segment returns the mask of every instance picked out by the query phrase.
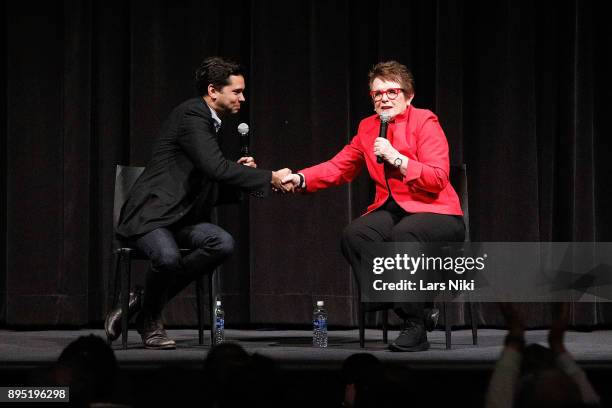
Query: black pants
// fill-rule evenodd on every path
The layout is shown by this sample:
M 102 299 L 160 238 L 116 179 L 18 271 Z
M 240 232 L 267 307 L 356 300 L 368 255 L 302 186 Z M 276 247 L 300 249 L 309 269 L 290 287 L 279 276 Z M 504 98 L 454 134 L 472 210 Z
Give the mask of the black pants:
M 137 247 L 147 255 L 151 261 L 151 267 L 146 278 L 143 306 L 144 311 L 156 317 L 160 316 L 164 305 L 190 283 L 204 274 L 211 273 L 234 251 L 234 241 L 231 235 L 217 225 L 205 222 L 194 225 L 178 225 L 167 228 L 158 228 L 138 238 L 135 242 Z M 183 258 L 178 248 L 194 249 Z
M 341 244 L 343 254 L 350 264 L 360 289 L 361 285 L 359 281 L 360 253 L 360 248 L 363 243 L 370 242 L 463 242 L 465 237 L 465 227 L 462 217 L 450 215 L 430 213 L 406 213 L 392 198 L 379 209 L 357 219 L 347 226 L 343 232 Z M 423 322 L 423 313 L 424 303 L 419 302 L 396 304 L 394 309 L 401 318 L 419 323 Z

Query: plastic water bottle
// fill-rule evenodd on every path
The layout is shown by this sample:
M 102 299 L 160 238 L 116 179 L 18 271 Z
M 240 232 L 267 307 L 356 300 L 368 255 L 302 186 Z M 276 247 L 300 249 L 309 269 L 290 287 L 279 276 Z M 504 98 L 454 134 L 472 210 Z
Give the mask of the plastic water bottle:
M 215 344 L 220 344 L 224 342 L 224 313 L 220 299 L 216 301 L 215 316 L 215 327 L 214 336 Z
M 328 344 L 328 338 L 327 325 L 328 317 L 327 313 L 324 308 L 324 301 L 317 301 L 316 306 L 313 313 L 313 347 L 325 348 Z

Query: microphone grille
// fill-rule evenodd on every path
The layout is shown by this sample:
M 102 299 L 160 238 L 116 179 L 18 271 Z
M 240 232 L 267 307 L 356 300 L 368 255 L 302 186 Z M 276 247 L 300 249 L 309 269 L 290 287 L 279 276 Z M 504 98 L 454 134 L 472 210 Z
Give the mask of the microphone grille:
M 381 122 L 386 123 L 390 121 L 391 117 L 391 115 L 390 114 L 386 112 L 383 112 L 379 115 Z
M 245 135 L 249 132 L 249 126 L 245 123 L 240 123 L 237 129 L 240 134 Z

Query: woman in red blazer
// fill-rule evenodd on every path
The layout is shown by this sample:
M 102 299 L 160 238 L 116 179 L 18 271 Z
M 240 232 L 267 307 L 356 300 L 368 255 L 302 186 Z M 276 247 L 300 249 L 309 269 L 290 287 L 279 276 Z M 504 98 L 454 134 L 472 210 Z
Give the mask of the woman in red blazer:
M 351 223 L 344 231 L 342 238 L 342 249 L 356 276 L 360 263 L 359 246 L 365 242 L 443 242 L 464 240 L 465 228 L 458 196 L 449 182 L 449 157 L 447 140 L 435 114 L 428 110 L 416 108 L 410 105 L 414 95 L 414 81 L 411 73 L 405 66 L 395 61 L 377 63 L 369 73 L 370 94 L 376 114 L 361 120 L 357 134 L 352 141 L 330 160 L 285 177 L 284 181 L 303 191 L 312 192 L 352 181 L 365 165 L 375 185 L 375 198 L 365 214 Z M 390 347 L 393 351 L 421 351 L 429 348 L 424 322 L 424 303 L 407 303 L 395 308 L 396 313 L 406 321 L 405 327 Z M 390 117 L 386 139 L 378 137 L 381 114 Z M 376 162 L 378 157 L 382 158 L 383 163 Z

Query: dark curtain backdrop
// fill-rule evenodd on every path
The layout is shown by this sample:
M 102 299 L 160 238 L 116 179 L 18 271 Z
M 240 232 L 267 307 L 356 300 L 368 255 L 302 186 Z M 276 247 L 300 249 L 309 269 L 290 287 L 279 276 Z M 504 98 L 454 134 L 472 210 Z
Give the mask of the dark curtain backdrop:
M 0 322 L 5 325 L 82 325 L 100 322 L 108 305 L 112 283 L 111 224 L 115 164 L 145 165 L 162 121 L 174 106 L 194 95 L 193 70 L 205 56 L 224 55 L 248 65 L 247 103 L 239 118 L 227 121 L 221 137 L 227 157 L 239 158 L 235 125 L 242 119 L 252 127 L 252 148 L 260 167 L 298 169 L 330 158 L 350 140 L 360 120 L 373 111 L 367 93 L 367 71 L 378 60 L 396 59 L 410 66 L 416 78 L 415 106 L 437 112 L 450 143 L 452 163 L 468 163 L 472 241 L 612 241 L 611 124 L 611 62 L 612 36 L 603 1 L 373 1 L 366 4 L 348 1 L 178 1 L 66 0 L 62 2 L 2 2 L 0 77 L 3 163 L 2 168 L 2 256 Z M 217 220 L 237 238 L 237 253 L 224 265 L 216 283 L 225 304 L 229 324 L 309 323 L 314 300 L 326 300 L 332 325 L 355 325 L 355 287 L 338 245 L 342 229 L 371 203 L 373 187 L 364 174 L 355 183 L 308 196 L 278 196 L 218 209 Z M 573 323 L 585 326 L 612 322 L 612 309 L 608 304 L 576 304 Z M 196 321 L 192 288 L 169 306 L 166 317 L 171 324 L 188 325 Z M 525 304 L 532 326 L 545 324 L 550 314 L 546 305 Z M 480 305 L 480 323 L 501 324 L 493 304 Z M 464 315 L 458 306 L 454 316 L 460 323 Z

